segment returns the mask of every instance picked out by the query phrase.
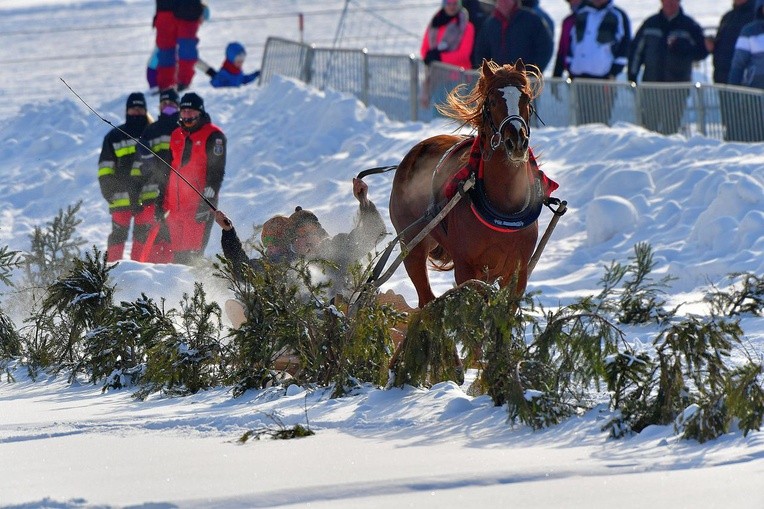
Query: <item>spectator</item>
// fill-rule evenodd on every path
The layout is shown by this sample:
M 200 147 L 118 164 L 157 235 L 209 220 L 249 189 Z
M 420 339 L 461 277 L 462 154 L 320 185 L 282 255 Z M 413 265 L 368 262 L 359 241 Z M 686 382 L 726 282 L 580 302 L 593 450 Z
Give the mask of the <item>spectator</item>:
M 159 119 L 144 130 L 137 148 L 138 154 L 133 164 L 132 176 L 137 179 L 140 190 L 139 199 L 143 209 L 140 213 L 141 226 L 136 225 L 134 235 L 146 246 L 140 256 L 139 261 L 154 263 L 164 263 L 171 262 L 169 251 L 169 236 L 165 228 L 157 239 L 157 231 L 151 234 L 152 226 L 158 230 L 159 226 L 164 223 L 164 212 L 162 206 L 169 177 L 172 160 L 172 153 L 170 149 L 170 141 L 173 131 L 178 128 L 179 112 L 178 92 L 171 88 L 161 92 L 159 98 Z
M 431 103 L 437 103 L 445 97 L 451 87 L 442 80 L 431 80 L 431 73 L 430 64 L 435 61 L 442 62 L 467 69 L 471 69 L 471 57 L 474 45 L 475 32 L 473 24 L 469 20 L 468 11 L 462 7 L 461 0 L 443 0 L 442 7 L 433 17 L 428 25 L 423 38 L 420 50 L 421 56 L 427 67 L 425 74 L 425 80 L 420 101 L 423 107 L 427 107 Z M 457 81 L 458 76 L 452 78 Z
M 313 213 L 300 207 L 285 221 L 283 216 L 277 216 L 279 222 L 273 225 L 276 235 L 272 245 L 278 250 L 273 252 L 265 226 L 277 218 L 273 218 L 264 225 L 262 238 L 266 257 L 279 262 L 291 262 L 297 257 L 303 257 L 309 260 L 324 260 L 332 262 L 333 267 L 327 275 L 331 283 L 333 295 L 342 294 L 346 286 L 349 266 L 358 262 L 371 251 L 386 233 L 384 222 L 372 201 L 368 197 L 368 185 L 360 179 L 353 179 L 353 193 L 359 204 L 359 218 L 357 226 L 348 233 L 341 233 L 333 237 L 329 236 Z M 218 210 L 215 215 L 215 220 L 222 229 L 221 243 L 225 257 L 233 262 L 235 271 L 243 264 L 248 264 L 256 270 L 261 262 L 257 259 L 249 259 L 244 252 L 233 225 L 224 212 Z M 288 254 L 284 253 L 284 245 L 289 245 Z
M 243 45 L 237 42 L 232 42 L 227 45 L 225 53 L 225 59 L 219 71 L 206 71 L 211 77 L 211 85 L 216 88 L 227 87 L 236 87 L 250 83 L 256 80 L 260 75 L 260 71 L 256 71 L 250 74 L 243 74 L 242 67 L 246 57 L 246 51 Z
M 179 92 L 189 87 L 194 75 L 194 67 L 198 57 L 197 43 L 198 44 L 197 32 L 203 20 L 208 17 L 209 10 L 201 0 L 156 0 L 156 13 L 154 19 L 154 26 L 156 30 L 156 45 L 159 50 L 157 72 L 157 82 L 160 90 L 175 87 Z
M 135 227 L 139 226 L 140 207 L 138 197 L 138 188 L 135 181 L 131 176 L 138 138 L 150 122 L 150 118 L 147 113 L 145 96 L 139 92 L 129 94 L 126 103 L 126 122 L 110 130 L 104 138 L 99 159 L 98 179 L 101 191 L 108 204 L 112 220 L 112 229 L 107 241 L 107 261 L 114 262 L 122 259 L 132 220 L 135 215 Z M 143 247 L 134 234 L 131 255 L 131 259 L 137 259 Z
M 182 98 L 180 104 L 180 127 L 176 128 L 171 135 L 170 146 L 174 171 L 170 173 L 163 204 L 170 241 L 169 247 L 173 263 L 191 264 L 194 258 L 202 256 L 207 244 L 213 219 L 211 207 L 196 193 L 202 193 L 206 199 L 216 206 L 219 192 L 225 174 L 226 150 L 226 138 L 220 128 L 213 124 L 205 109 L 203 99 L 195 93 L 187 93 Z
M 715 38 L 711 40 L 708 48 L 713 54 L 713 81 L 718 84 L 724 84 L 728 82 L 729 73 L 737 39 L 743 26 L 754 20 L 754 0 L 733 0 L 733 9 L 725 13 L 721 19 Z M 724 139 L 728 141 L 742 141 L 746 140 L 744 121 L 738 113 L 739 105 L 735 94 L 721 89 L 719 93 L 721 115 L 724 128 Z
M 728 79 L 728 84 L 746 86 L 758 88 L 764 88 L 764 47 L 760 42 L 764 37 L 764 0 L 755 0 L 755 19 L 743 27 L 736 43 Z
M 563 77 L 563 72 L 567 70 L 567 65 L 566 61 L 569 51 L 570 46 L 571 34 L 575 26 L 577 11 L 583 0 L 566 0 L 569 4 L 572 13 L 563 19 L 562 24 L 556 59 L 553 71 L 553 77 Z
M 764 46 L 760 43 L 764 36 L 764 0 L 755 0 L 755 19 L 743 27 L 736 43 L 728 79 L 729 85 L 738 85 L 764 89 Z M 745 110 L 749 114 L 740 119 L 744 124 L 738 132 L 733 134 L 741 141 L 764 141 L 764 128 L 762 121 L 763 102 L 759 97 L 748 99 Z M 739 108 L 738 115 L 744 114 L 743 108 Z
M 575 25 L 570 42 L 569 56 L 566 61 L 571 79 L 582 78 L 605 80 L 614 80 L 622 71 L 626 64 L 631 36 L 631 30 L 628 16 L 610 0 L 584 0 L 577 12 Z M 582 124 L 600 122 L 608 125 L 615 96 L 615 88 L 596 86 L 587 95 L 591 102 L 583 104 L 578 116 L 578 122 Z
M 532 11 L 520 7 L 519 0 L 497 0 L 495 9 L 483 25 L 476 41 L 473 62 L 473 67 L 478 68 L 483 59 L 492 60 L 499 64 L 514 64 L 518 59 L 522 59 L 525 64 L 535 65 L 542 71 L 548 66 L 553 50 L 553 40 L 540 17 Z
M 713 53 L 713 79 L 715 83 L 727 84 L 736 42 L 744 25 L 754 21 L 754 8 L 755 0 L 732 0 L 733 8 L 722 16 L 716 35 L 709 50 Z
M 177 28 L 173 10 L 176 0 L 156 0 L 156 10 L 152 24 L 156 32 L 155 37 L 157 54 L 156 73 L 156 82 L 158 87 L 164 89 L 176 86 L 177 77 L 176 58 L 176 50 Z
M 487 17 L 487 12 L 482 8 L 480 0 L 462 0 L 462 5 L 467 11 L 469 15 L 469 19 L 473 26 L 476 34 L 478 33 L 483 23 Z
M 475 32 L 473 24 L 469 20 L 469 13 L 462 7 L 461 0 L 443 0 L 443 6 L 436 13 L 431 20 L 424 35 L 421 47 L 421 56 L 427 66 L 434 61 L 441 61 L 448 64 L 469 69 L 471 65 L 470 57 L 474 43 Z
M 521 0 L 521 5 L 531 10 L 541 17 L 544 23 L 549 31 L 551 37 L 554 38 L 554 22 L 550 15 L 540 7 L 540 0 Z
M 662 7 L 658 13 L 646 19 L 637 32 L 630 50 L 628 76 L 629 81 L 636 82 L 640 71 L 644 68 L 642 82 L 690 82 L 693 62 L 704 59 L 708 54 L 702 29 L 697 22 L 685 14 L 680 5 L 681 0 L 661 0 Z M 664 134 L 672 134 L 678 132 L 690 88 L 673 88 L 648 91 L 642 95 L 643 124 L 649 129 Z

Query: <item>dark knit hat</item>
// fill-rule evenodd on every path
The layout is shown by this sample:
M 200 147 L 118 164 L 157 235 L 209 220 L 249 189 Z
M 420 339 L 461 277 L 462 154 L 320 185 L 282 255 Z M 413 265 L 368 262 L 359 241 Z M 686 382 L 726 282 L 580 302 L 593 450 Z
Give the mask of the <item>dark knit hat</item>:
M 139 92 L 134 92 L 129 95 L 126 102 L 126 109 L 129 109 L 133 107 L 140 107 L 146 109 L 146 100 L 144 94 Z
M 182 98 L 180 104 L 180 109 L 193 109 L 204 113 L 204 102 L 202 98 L 196 93 L 191 92 L 185 94 Z
M 161 91 L 159 97 L 159 102 L 170 101 L 178 105 L 179 100 L 179 96 L 177 92 L 176 92 L 174 88 L 168 88 L 168 89 Z
M 294 213 L 289 217 L 293 230 L 297 230 L 302 226 L 309 223 L 313 223 L 319 226 L 321 225 L 316 215 L 310 211 L 306 210 L 299 206 L 297 206 Z

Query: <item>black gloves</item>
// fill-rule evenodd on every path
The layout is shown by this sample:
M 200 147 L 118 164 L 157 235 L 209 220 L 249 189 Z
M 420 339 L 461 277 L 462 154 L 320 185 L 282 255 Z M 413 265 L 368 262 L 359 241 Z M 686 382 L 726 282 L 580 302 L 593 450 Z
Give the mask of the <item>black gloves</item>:
M 424 59 L 424 63 L 427 65 L 434 61 L 440 61 L 441 59 L 441 51 L 437 49 L 430 49 L 426 54 Z

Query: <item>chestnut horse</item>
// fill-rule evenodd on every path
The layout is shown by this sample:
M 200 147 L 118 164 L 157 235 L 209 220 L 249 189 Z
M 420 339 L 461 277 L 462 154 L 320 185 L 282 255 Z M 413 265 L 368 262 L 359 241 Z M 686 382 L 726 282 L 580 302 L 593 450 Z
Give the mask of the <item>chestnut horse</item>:
M 393 181 L 389 209 L 391 220 L 398 233 L 420 220 L 431 209 L 431 204 L 442 204 L 448 200 L 444 189 L 457 173 L 465 167 L 471 157 L 482 169 L 482 180 L 480 188 L 484 189 L 484 201 L 500 217 L 513 217 L 533 208 L 540 214 L 541 204 L 536 192 L 538 171 L 529 148 L 531 101 L 540 93 L 541 75 L 537 68 L 524 65 L 520 59 L 514 66 L 483 61 L 480 78 L 472 90 L 468 92 L 463 84 L 449 94 L 445 104 L 439 107 L 441 114 L 475 128 L 477 135 L 474 141 L 453 135 L 438 135 L 420 142 L 409 151 L 397 168 Z M 460 284 L 471 279 L 498 281 L 502 287 L 517 280 L 517 291 L 525 290 L 528 276 L 528 264 L 538 237 L 538 214 L 530 216 L 529 222 L 516 229 L 497 228 L 474 214 L 474 200 L 462 199 L 428 235 L 408 252 L 404 260 L 406 270 L 416 289 L 420 308 L 435 298 L 429 282 L 427 263 L 429 259 L 437 270 L 454 270 L 455 283 Z M 425 225 L 415 226 L 403 236 L 402 243 L 409 243 Z

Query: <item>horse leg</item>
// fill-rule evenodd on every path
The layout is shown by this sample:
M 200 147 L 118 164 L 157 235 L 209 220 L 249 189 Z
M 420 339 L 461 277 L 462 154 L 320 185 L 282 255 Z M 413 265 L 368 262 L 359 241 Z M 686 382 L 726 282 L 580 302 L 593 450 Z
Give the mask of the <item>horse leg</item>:
M 466 264 L 460 264 L 454 263 L 454 274 L 455 282 L 458 286 L 465 282 L 472 279 L 485 279 L 480 277 L 483 275 L 478 273 Z
M 429 249 L 428 243 L 424 241 L 410 251 L 404 259 L 404 265 L 408 275 L 416 289 L 418 298 L 418 306 L 421 310 L 426 304 L 435 299 L 435 296 L 430 285 L 427 264 Z
M 424 240 L 420 244 L 414 247 L 404 259 L 404 265 L 408 275 L 415 287 L 418 297 L 418 309 L 412 310 L 409 314 L 409 323 L 412 318 L 412 314 L 420 311 L 426 304 L 435 299 L 435 296 L 430 286 L 427 268 L 427 262 L 429 251 L 431 248 L 430 243 Z M 408 337 L 404 337 L 397 345 L 388 364 L 391 378 L 389 385 L 392 385 L 392 380 L 394 379 L 400 353 L 403 349 Z

